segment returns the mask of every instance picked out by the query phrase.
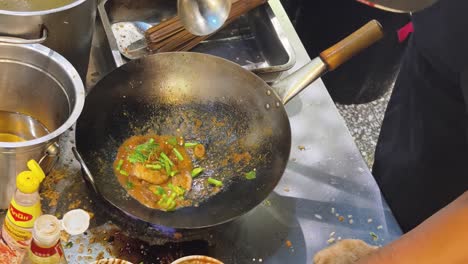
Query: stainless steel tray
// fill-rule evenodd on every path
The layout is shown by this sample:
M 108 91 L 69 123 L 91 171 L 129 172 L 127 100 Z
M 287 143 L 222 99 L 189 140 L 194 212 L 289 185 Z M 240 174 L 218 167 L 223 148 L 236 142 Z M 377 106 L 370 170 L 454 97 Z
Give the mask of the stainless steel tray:
M 196 47 L 192 51 L 210 54 L 222 57 L 237 63 L 247 69 L 258 73 L 283 71 L 291 68 L 295 63 L 295 54 L 280 25 L 274 13 L 267 3 L 244 15 L 240 18 Z M 98 7 L 98 11 L 107 37 L 114 61 L 117 67 L 129 61 L 122 55 L 128 45 L 143 37 L 143 31 L 133 26 L 137 21 L 153 25 L 158 23 L 162 20 L 170 18 L 176 15 L 176 1 L 172 0 L 102 0 Z

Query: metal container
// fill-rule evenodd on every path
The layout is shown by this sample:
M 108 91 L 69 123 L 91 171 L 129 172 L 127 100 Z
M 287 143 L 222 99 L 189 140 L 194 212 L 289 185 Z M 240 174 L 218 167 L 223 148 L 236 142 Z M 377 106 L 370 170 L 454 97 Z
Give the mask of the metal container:
M 26 169 L 26 164 L 29 159 L 34 159 L 40 162 L 46 171 L 50 170 L 57 158 L 58 152 L 57 142 L 60 135 L 68 130 L 75 122 L 83 109 L 85 94 L 84 85 L 78 73 L 72 65 L 61 55 L 42 45 L 36 44 L 21 45 L 0 43 L 0 102 L 0 132 L 5 133 L 6 126 L 27 141 L 10 143 L 0 142 L 0 208 L 6 209 L 15 189 L 15 181 L 17 173 Z M 44 134 L 44 128 L 36 124 L 41 124 L 47 129 Z
M 192 51 L 219 56 L 232 61 L 251 71 L 258 73 L 277 72 L 289 69 L 295 64 L 296 59 L 295 54 L 275 14 L 269 4 L 264 4 L 249 12 L 195 47 Z M 177 15 L 177 1 L 171 0 L 104 0 L 99 3 L 98 11 L 111 51 L 116 68 L 128 62 L 123 55 L 130 44 L 144 37 L 144 31 L 150 26 Z
M 9 43 L 19 43 L 24 44 L 41 43 L 53 50 L 61 54 L 73 64 L 84 80 L 86 76 L 96 13 L 96 0 L 78 0 L 67 5 L 57 8 L 41 11 L 21 11 L 23 12 L 0 10 L 0 42 Z

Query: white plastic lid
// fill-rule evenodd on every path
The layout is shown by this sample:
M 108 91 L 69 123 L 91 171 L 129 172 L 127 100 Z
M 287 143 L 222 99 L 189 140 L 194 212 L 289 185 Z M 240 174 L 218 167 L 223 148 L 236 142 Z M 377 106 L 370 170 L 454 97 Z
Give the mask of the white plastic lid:
M 89 227 L 90 222 L 90 218 L 89 214 L 85 211 L 81 209 L 76 209 L 70 211 L 66 213 L 61 221 L 62 225 L 62 229 L 71 235 L 79 235 L 85 232 Z

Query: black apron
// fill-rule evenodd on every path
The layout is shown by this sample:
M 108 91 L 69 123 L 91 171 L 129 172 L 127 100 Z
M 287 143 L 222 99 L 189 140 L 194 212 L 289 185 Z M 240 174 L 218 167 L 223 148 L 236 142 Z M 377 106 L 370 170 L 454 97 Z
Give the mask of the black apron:
M 397 220 L 405 232 L 410 230 L 449 203 L 468 189 L 468 132 L 467 128 L 468 110 L 468 0 L 442 0 L 432 7 L 413 15 L 413 20 L 415 31 L 410 40 L 384 119 L 375 155 L 373 173 L 385 197 Z

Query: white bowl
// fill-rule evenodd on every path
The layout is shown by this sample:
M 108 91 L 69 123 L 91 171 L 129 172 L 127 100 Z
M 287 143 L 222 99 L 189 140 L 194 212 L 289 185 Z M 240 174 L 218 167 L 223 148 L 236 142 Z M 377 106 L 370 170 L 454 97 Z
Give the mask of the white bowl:
M 102 259 L 95 261 L 89 264 L 134 264 L 132 263 L 124 260 L 112 258 L 108 258 L 106 259 Z
M 197 264 L 224 264 L 224 263 L 218 260 L 207 256 L 197 255 L 191 255 L 193 256 L 188 256 L 178 259 L 171 263 L 172 264 L 184 264 L 184 262 L 189 261 L 200 261 L 195 263 Z

